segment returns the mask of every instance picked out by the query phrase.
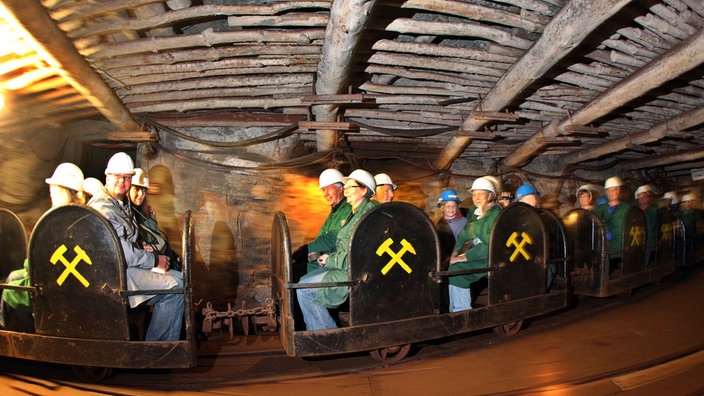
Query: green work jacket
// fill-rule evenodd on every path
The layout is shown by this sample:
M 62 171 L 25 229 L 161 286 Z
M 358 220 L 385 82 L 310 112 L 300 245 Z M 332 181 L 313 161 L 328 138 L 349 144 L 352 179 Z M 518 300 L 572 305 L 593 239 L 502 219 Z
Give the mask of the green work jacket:
M 315 240 L 311 241 L 308 245 L 308 252 L 319 252 L 322 254 L 330 254 L 334 249 L 337 236 L 344 223 L 351 213 L 351 206 L 343 196 L 343 200 L 333 207 L 330 213 L 323 224 Z M 307 269 L 308 273 L 320 267 L 316 261 L 308 262 Z
M 608 203 L 598 206 L 594 211 L 595 214 L 601 218 L 604 223 L 611 238 L 607 240 L 607 249 L 611 252 L 610 257 L 620 257 L 623 249 L 623 238 L 625 221 L 629 210 L 629 205 L 625 202 L 621 201 L 610 213 Z
M 320 267 L 314 271 L 326 272 L 321 282 L 340 282 L 349 280 L 348 262 L 347 260 L 350 241 L 352 232 L 355 226 L 367 211 L 377 207 L 366 198 L 347 218 L 339 232 L 336 241 L 334 251 L 330 253 L 326 260 L 325 267 Z M 341 287 L 319 288 L 316 292 L 314 302 L 322 306 L 329 308 L 335 308 L 342 304 L 347 298 L 349 289 L 346 285 Z
M 476 215 L 472 214 L 464 228 L 460 232 L 453 252 L 458 253 L 465 242 L 478 238 L 482 242 L 476 244 L 465 252 L 468 261 L 462 262 L 458 262 L 450 265 L 449 270 L 462 270 L 484 268 L 488 266 L 490 236 L 493 226 L 500 211 L 500 206 L 495 204 L 492 208 L 487 211 L 482 217 L 477 219 Z M 478 274 L 462 275 L 449 277 L 449 281 L 451 285 L 463 288 L 469 288 L 470 284 L 486 275 L 483 272 Z

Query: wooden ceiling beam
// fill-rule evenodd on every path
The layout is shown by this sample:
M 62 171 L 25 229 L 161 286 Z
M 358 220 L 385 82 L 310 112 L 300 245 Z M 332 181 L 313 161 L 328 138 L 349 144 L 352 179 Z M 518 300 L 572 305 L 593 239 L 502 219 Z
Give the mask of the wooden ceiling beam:
M 511 154 L 504 159 L 503 164 L 510 168 L 522 165 L 544 147 L 541 138 L 556 136 L 569 124 L 586 125 L 650 91 L 688 71 L 698 66 L 704 62 L 704 28 L 668 52 L 655 59 L 630 77 L 621 81 L 567 117 L 549 124 L 547 128 L 527 140 Z
M 38 0 L 8 0 L 2 2 L 2 6 L 7 10 L 8 18 L 13 18 L 23 34 L 37 46 L 36 50 L 42 57 L 49 64 L 79 92 L 119 130 L 130 131 L 140 130 L 141 126 L 111 89 L 76 50 L 72 43 L 56 25 Z
M 598 158 L 625 150 L 637 145 L 641 145 L 657 141 L 681 131 L 704 123 L 704 106 L 691 111 L 681 114 L 655 126 L 648 130 L 640 133 L 622 137 L 586 150 L 582 150 L 565 157 L 565 162 L 569 164 L 574 164 Z
M 590 33 L 631 1 L 632 0 L 571 0 L 562 9 L 546 26 L 543 34 L 532 46 L 508 71 L 482 99 L 480 108 L 475 110 L 492 111 L 501 111 L 527 89 L 532 83 L 540 78 L 582 42 Z M 433 166 L 439 169 L 448 169 L 452 163 L 469 145 L 472 141 L 471 137 L 459 136 L 454 138 L 439 155 Z M 464 123 L 460 129 L 464 131 L 479 131 L 488 121 L 469 118 Z
M 367 23 L 372 14 L 376 0 L 349 0 L 333 2 L 325 35 L 325 39 L 322 50 L 322 56 L 318 68 L 315 90 L 315 95 L 332 95 L 346 93 L 354 63 L 353 59 Z M 337 121 L 338 106 L 332 103 L 313 107 L 313 113 L 317 122 L 332 122 Z M 327 151 L 335 148 L 338 141 L 338 130 L 322 130 L 317 133 L 318 151 Z

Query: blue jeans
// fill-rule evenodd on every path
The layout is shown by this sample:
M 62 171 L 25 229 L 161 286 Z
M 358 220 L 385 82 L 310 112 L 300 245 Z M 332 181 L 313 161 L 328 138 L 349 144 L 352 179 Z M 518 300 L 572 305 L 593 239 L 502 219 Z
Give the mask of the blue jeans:
M 471 294 L 469 288 L 463 288 L 449 284 L 449 308 L 450 312 L 455 312 L 464 310 L 468 310 L 472 309 L 471 302 Z
M 313 301 L 317 290 L 317 288 L 296 289 L 299 304 L 306 324 L 306 330 L 318 330 L 336 328 L 338 327 L 326 307 L 319 305 Z M 323 272 L 310 276 L 306 275 L 300 279 L 299 283 L 320 283 L 327 272 Z
M 180 338 L 183 316 L 184 302 L 184 298 L 183 294 L 168 294 L 164 295 L 157 295 L 148 300 L 147 304 L 155 306 L 152 314 L 149 326 L 146 333 L 145 339 L 148 341 L 162 341 L 177 340 Z
M 145 337 L 146 341 L 160 341 L 179 340 L 181 332 L 184 306 L 184 298 L 183 294 L 169 294 L 165 295 L 157 295 L 148 300 L 146 304 L 155 306 L 151 318 Z M 170 270 L 164 276 L 170 277 L 176 280 L 175 285 L 171 288 L 183 288 L 183 276 L 181 272 Z

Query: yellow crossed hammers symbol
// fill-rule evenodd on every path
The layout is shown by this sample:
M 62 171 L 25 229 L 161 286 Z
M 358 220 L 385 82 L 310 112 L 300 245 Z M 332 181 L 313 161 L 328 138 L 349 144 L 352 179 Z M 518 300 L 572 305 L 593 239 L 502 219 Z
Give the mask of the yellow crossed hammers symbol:
M 415 255 L 416 253 L 413 247 L 409 242 L 404 239 L 401 241 L 402 249 L 397 253 L 393 252 L 390 248 L 394 241 L 390 238 L 387 238 L 378 248 L 375 253 L 379 256 L 381 256 L 385 253 L 387 253 L 393 258 L 382 268 L 381 272 L 384 276 L 397 262 L 407 273 L 411 274 L 412 270 L 402 259 L 402 257 L 407 251 Z
M 643 245 L 644 234 L 644 230 L 643 227 L 637 226 L 633 226 L 630 231 L 630 236 L 632 237 L 631 246 L 639 246 Z
M 516 240 L 518 233 L 514 231 L 509 238 L 506 243 L 506 247 L 511 247 L 509 246 L 513 245 L 517 248 L 509 258 L 510 262 L 514 262 L 517 257 L 519 253 L 527 260 L 530 260 L 530 255 L 524 250 L 524 246 L 526 243 L 530 244 L 534 243 L 530 235 L 524 232 L 521 232 L 522 240 L 519 244 Z
M 668 223 L 664 223 L 661 227 L 661 233 L 662 237 L 661 240 L 666 241 L 668 241 L 672 239 L 672 235 L 673 229 L 672 224 Z
M 63 244 L 58 247 L 50 258 L 50 261 L 54 266 L 59 260 L 65 265 L 65 269 L 57 280 L 57 284 L 61 286 L 70 273 L 74 275 L 84 287 L 88 288 L 89 283 L 81 274 L 77 272 L 75 268 L 80 261 L 83 261 L 90 265 L 93 265 L 89 257 L 84 250 L 77 245 L 74 248 L 76 255 L 70 263 L 64 256 L 64 253 L 69 249 Z

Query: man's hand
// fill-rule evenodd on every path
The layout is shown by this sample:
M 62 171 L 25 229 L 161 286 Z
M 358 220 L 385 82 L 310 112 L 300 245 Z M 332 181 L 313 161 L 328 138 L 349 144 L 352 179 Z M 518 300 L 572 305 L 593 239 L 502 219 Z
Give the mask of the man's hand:
M 324 267 L 327 259 L 329 255 L 327 254 L 323 254 L 317 258 L 317 261 L 320 267 Z
M 164 271 L 168 271 L 170 266 L 170 260 L 168 256 L 163 255 L 159 255 L 158 258 L 158 263 L 156 267 L 157 268 L 161 269 Z

